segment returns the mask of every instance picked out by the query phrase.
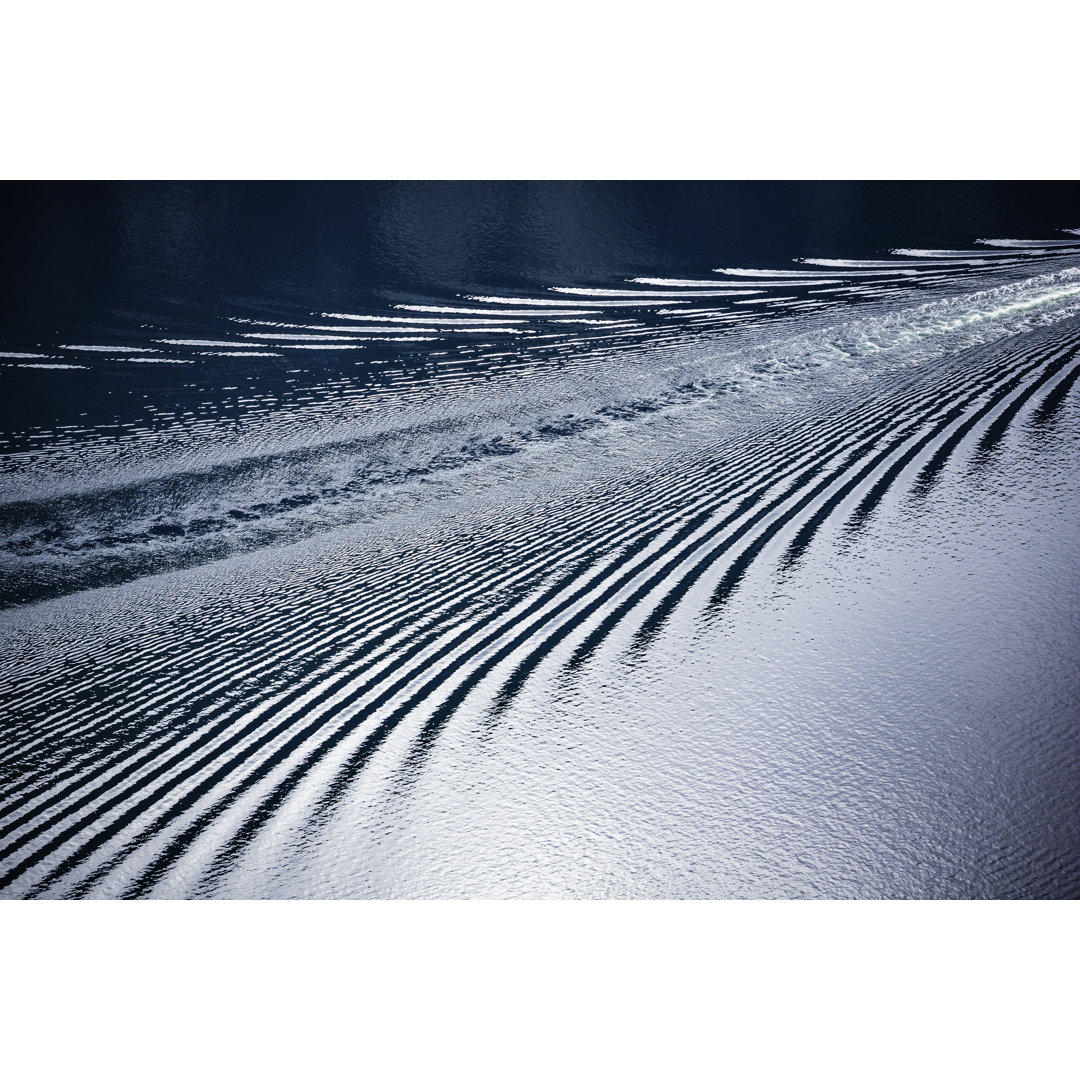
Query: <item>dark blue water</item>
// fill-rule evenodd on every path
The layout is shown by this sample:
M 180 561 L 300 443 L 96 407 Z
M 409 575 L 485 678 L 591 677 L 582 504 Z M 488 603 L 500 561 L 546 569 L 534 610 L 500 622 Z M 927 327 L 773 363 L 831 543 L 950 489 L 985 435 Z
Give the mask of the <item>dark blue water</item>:
M 1060 228 L 1075 225 L 1076 184 L 1052 182 L 685 182 L 143 183 L 5 183 L 0 211 L 4 228 L 3 324 L 56 331 L 61 324 L 90 326 L 126 310 L 160 310 L 163 304 L 220 310 L 232 303 L 341 306 L 389 293 L 534 288 L 566 282 L 603 285 L 637 273 L 692 277 L 720 264 L 774 266 L 802 256 L 869 258 L 894 247 L 963 248 L 982 236 L 1051 238 Z
M 449 300 L 463 293 L 533 293 L 553 285 L 610 285 L 638 275 L 697 278 L 718 266 L 781 267 L 800 257 L 871 258 L 894 247 L 969 248 L 976 237 L 1059 237 L 1061 227 L 1075 222 L 1076 185 L 1067 183 L 709 182 L 125 183 L 5 183 L 0 200 L 3 254 L 0 260 L 0 325 L 7 351 L 53 352 L 61 345 L 139 346 L 157 330 L 181 338 L 218 337 L 228 315 L 303 321 L 312 311 L 383 311 L 392 302 Z M 188 401 L 179 373 L 118 366 L 85 354 L 93 373 L 66 380 L 7 372 L 17 387 L 0 402 L 5 428 L 33 421 L 71 420 L 83 414 L 139 416 L 144 393 L 172 404 Z M 250 374 L 278 389 L 288 364 L 266 362 L 254 365 L 200 364 L 200 378 L 219 388 Z M 318 352 L 304 359 L 328 370 L 341 369 L 340 357 Z
M 1079 185 L 1014 183 L 484 183 L 5 184 L 0 193 L 5 232 L 0 349 L 0 701 L 0 887 L 6 896 L 1068 897 L 1080 893 L 1076 559 L 1080 274 Z

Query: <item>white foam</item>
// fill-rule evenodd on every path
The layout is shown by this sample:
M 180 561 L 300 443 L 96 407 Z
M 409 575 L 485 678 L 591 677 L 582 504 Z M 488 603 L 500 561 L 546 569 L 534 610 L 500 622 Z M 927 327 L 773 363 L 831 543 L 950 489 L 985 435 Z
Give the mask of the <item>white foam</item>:
M 962 259 L 974 258 L 981 262 L 987 260 L 992 260 L 1004 257 L 994 252 L 984 252 L 973 250 L 956 250 L 909 248 L 890 249 L 891 254 L 917 258 L 929 258 Z
M 254 333 L 244 333 L 244 338 L 255 338 L 270 341 L 307 341 L 340 342 L 348 340 L 336 335 L 296 334 Z M 245 344 L 241 342 L 236 344 Z
M 58 370 L 90 370 L 85 365 L 56 363 L 22 363 L 7 366 L 20 368 Z
M 328 318 L 337 318 L 354 321 L 385 323 L 399 323 L 409 325 L 416 325 L 418 320 L 404 317 L 348 314 L 322 312 L 322 316 Z M 431 318 L 422 320 L 423 325 L 498 325 L 506 320 L 478 317 L 453 319 L 443 318 Z M 314 326 L 298 326 L 304 329 L 335 329 L 346 330 L 351 328 L 318 327 Z M 278 323 L 260 323 L 264 325 L 290 327 L 296 324 Z M 432 308 L 417 308 L 414 310 L 429 311 L 443 310 Z M 365 332 L 370 328 L 364 327 Z
M 691 309 L 658 309 L 656 315 L 669 315 L 684 318 L 692 318 L 714 314 L 732 318 L 743 318 L 748 317 L 747 313 L 734 313 L 724 308 L 695 308 Z
M 576 318 L 564 318 L 560 320 L 560 324 L 586 325 L 599 326 L 631 326 L 636 325 L 636 320 L 632 320 Z
M 471 327 L 459 326 L 447 328 L 442 332 L 447 333 L 498 333 L 521 334 L 526 333 L 526 331 L 516 327 L 506 326 L 497 326 Z
M 630 279 L 633 283 L 675 287 L 681 288 L 688 287 L 708 287 L 737 288 L 742 287 L 744 283 L 740 281 L 725 282 L 725 281 L 701 279 L 684 279 L 650 278 L 641 277 Z M 755 288 L 780 287 L 790 287 L 793 283 L 790 279 L 777 281 L 757 280 L 753 282 Z M 812 276 L 810 280 L 800 281 L 799 284 L 811 285 L 838 284 L 841 280 L 837 278 L 830 279 Z
M 154 348 L 97 345 L 58 345 L 58 349 L 88 352 L 118 353 L 143 352 L 157 352 Z
M 416 336 L 401 336 L 409 334 L 409 329 L 404 327 L 364 327 L 363 336 L 346 339 L 338 335 L 255 333 L 244 333 L 244 337 L 276 342 L 311 341 L 329 342 L 384 340 L 390 341 L 407 340 L 416 340 Z M 483 333 L 522 334 L 524 331 L 516 327 L 496 326 L 486 327 L 464 327 L 442 328 L 426 326 L 416 326 L 413 332 L 427 333 L 431 335 L 442 333 Z
M 1077 247 L 1076 242 L 1051 240 L 1045 241 L 1009 239 L 999 239 L 979 238 L 976 243 L 988 246 L 1002 248 L 1049 248 L 1064 247 L 1073 248 Z M 1076 230 L 1063 230 L 1069 232 L 1076 232 Z
M 711 289 L 707 291 L 691 291 L 679 290 L 679 292 L 640 290 L 595 288 L 551 287 L 551 291 L 576 295 L 621 298 L 636 297 L 654 298 L 658 297 L 665 298 L 679 296 L 704 297 L 732 295 L 751 295 L 762 290 L 758 289 Z
M 717 268 L 714 272 L 733 276 L 754 278 L 761 277 L 780 277 L 794 279 L 807 278 L 818 278 L 822 276 L 820 271 L 774 270 L 758 270 L 742 268 Z M 847 278 L 858 276 L 873 276 L 895 272 L 890 270 L 866 270 L 854 272 L 845 272 L 840 276 Z M 902 271 L 913 276 L 919 272 L 914 269 Z M 797 284 L 796 280 L 792 280 L 790 284 Z M 803 262 L 811 262 L 811 260 L 799 260 Z
M 486 296 L 475 296 L 471 295 L 464 298 L 480 302 L 509 305 L 520 304 L 540 307 L 561 306 L 566 302 L 552 299 L 538 298 L 517 298 Z M 613 299 L 592 301 L 586 300 L 578 301 L 579 304 L 595 307 L 638 306 L 655 306 L 649 301 L 642 302 Z M 664 303 L 678 303 L 685 302 L 678 299 L 664 299 Z M 666 297 L 686 295 L 681 293 L 659 294 Z M 587 314 L 590 312 L 580 312 L 580 314 Z
M 394 309 L 422 312 L 455 314 L 456 313 L 465 314 L 484 313 L 484 309 L 474 308 L 403 304 L 395 304 Z M 556 312 L 543 312 L 545 318 L 555 315 L 587 315 L 594 314 L 593 310 L 566 309 Z M 521 315 L 535 318 L 540 314 L 532 309 L 520 312 L 510 311 L 499 311 L 500 319 L 495 321 L 500 321 L 508 316 Z M 496 302 L 504 302 L 509 303 L 518 301 L 500 300 Z M 553 301 L 542 301 L 542 303 L 556 303 Z
M 229 348 L 244 347 L 258 348 L 257 343 L 248 343 L 241 341 L 218 341 L 198 339 L 155 339 L 158 343 L 170 345 L 213 347 Z
M 903 269 L 910 269 L 916 274 L 923 266 L 950 266 L 985 265 L 985 259 L 942 259 L 914 264 L 907 260 L 874 260 L 842 259 L 805 258 L 797 261 L 810 265 L 859 269 L 860 268 L 884 268 L 894 271 L 898 268 Z M 996 265 L 1003 265 L 1000 260 Z
M 738 305 L 769 304 L 784 300 L 794 300 L 798 297 L 786 296 L 777 297 L 772 296 L 747 300 L 734 301 Z

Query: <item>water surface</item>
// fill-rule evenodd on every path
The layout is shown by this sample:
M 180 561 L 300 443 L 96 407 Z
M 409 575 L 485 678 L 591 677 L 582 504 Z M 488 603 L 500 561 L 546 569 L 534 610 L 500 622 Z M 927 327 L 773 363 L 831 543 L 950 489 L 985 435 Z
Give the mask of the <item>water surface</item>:
M 0 886 L 7 897 L 1071 897 L 1078 893 L 1076 544 L 1080 267 L 1074 185 L 810 184 L 84 185 L 7 185 L 12 232 L 0 349 L 0 585 L 4 727 L 0 735 Z

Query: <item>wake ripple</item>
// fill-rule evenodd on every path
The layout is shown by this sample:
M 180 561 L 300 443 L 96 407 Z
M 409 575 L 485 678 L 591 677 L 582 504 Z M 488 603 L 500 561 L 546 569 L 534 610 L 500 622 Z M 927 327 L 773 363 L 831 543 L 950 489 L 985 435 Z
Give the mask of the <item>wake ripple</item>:
M 0 886 L 10 896 L 148 895 L 179 876 L 197 895 L 211 889 L 285 812 L 312 831 L 331 818 L 370 759 L 401 737 L 413 768 L 433 752 L 441 732 L 466 701 L 485 702 L 493 720 L 506 711 L 529 679 L 581 679 L 598 653 L 611 649 L 631 655 L 654 644 L 669 622 L 717 618 L 753 564 L 769 563 L 783 576 L 826 531 L 847 539 L 901 483 L 908 499 L 923 499 L 945 468 L 972 467 L 1020 421 L 1043 425 L 1080 374 L 1080 322 L 1074 320 L 970 351 L 932 372 L 916 371 L 857 402 L 824 398 L 821 409 L 757 429 L 753 438 L 699 447 L 659 469 L 637 466 L 538 509 L 522 504 L 500 523 L 372 558 L 327 565 L 293 584 L 284 602 L 262 607 L 257 594 L 239 608 L 224 597 L 174 623 L 101 634 L 57 680 L 55 650 L 27 649 L 5 676 L 4 699 L 17 722 L 7 727 L 0 765 L 5 771 Z
M 537 369 L 539 385 L 522 387 L 512 364 L 496 387 L 465 382 L 459 405 L 424 406 L 422 381 L 403 388 L 394 408 L 359 423 L 356 408 L 330 396 L 288 416 L 257 416 L 251 439 L 169 450 L 170 431 L 133 436 L 130 457 L 102 467 L 91 491 L 72 461 L 94 462 L 93 440 L 36 455 L 33 481 L 15 480 L 0 508 L 5 536 L 0 582 L 6 604 L 27 606 L 0 617 L 9 658 L 0 677 L 6 720 L 0 740 L 0 891 L 11 898 L 213 896 L 276 835 L 288 833 L 298 851 L 337 818 L 378 760 L 395 775 L 414 776 L 436 757 L 445 731 L 466 711 L 494 730 L 537 682 L 571 694 L 600 663 L 635 667 L 669 635 L 722 624 L 752 574 L 784 582 L 820 547 L 852 553 L 882 507 L 899 502 L 920 514 L 946 476 L 985 472 L 1011 437 L 1053 438 L 1080 376 L 1080 271 L 1067 267 L 949 297 L 838 319 L 804 313 L 775 328 L 667 349 L 666 326 L 645 333 L 649 348 L 605 361 L 603 351 L 627 326 L 605 327 L 574 365 Z M 899 265 L 1002 272 L 1023 260 L 1061 258 L 1071 246 L 986 243 L 996 254 L 905 249 L 902 260 L 813 260 L 872 282 Z M 1040 878 L 1051 892 L 1076 879 L 1078 861 L 1048 850 Z M 700 280 L 648 278 L 640 298 L 709 292 Z M 718 278 L 790 289 L 782 271 L 719 270 Z M 149 444 L 164 450 L 158 475 L 148 476 L 141 456 Z M 490 297 L 437 314 L 473 319 Z M 205 350 L 220 341 L 177 338 L 160 345 Z M 786 271 L 807 287 L 833 287 L 810 271 Z M 608 290 L 595 303 L 628 302 L 622 288 Z M 598 298 L 599 289 L 560 287 L 561 293 Z M 318 431 L 297 440 L 297 416 Z M 532 326 L 502 321 L 499 332 Z

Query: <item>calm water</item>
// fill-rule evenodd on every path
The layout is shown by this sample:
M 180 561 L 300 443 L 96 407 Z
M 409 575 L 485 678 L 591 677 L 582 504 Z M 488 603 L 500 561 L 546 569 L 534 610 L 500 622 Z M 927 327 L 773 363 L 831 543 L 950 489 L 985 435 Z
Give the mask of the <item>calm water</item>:
M 90 184 L 0 186 L 6 240 L 0 350 L 0 888 L 5 897 L 771 897 L 1062 898 L 1080 895 L 1079 562 L 1080 184 Z

